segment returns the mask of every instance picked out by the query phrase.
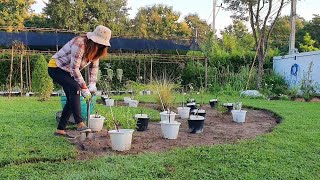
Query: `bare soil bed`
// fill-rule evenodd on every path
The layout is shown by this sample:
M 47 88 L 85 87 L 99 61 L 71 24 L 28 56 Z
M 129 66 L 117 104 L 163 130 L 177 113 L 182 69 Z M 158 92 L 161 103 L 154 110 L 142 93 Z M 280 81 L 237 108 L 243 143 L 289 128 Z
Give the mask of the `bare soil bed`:
M 240 140 L 251 139 L 259 135 L 270 132 L 276 126 L 279 121 L 272 113 L 266 111 L 260 110 L 247 109 L 248 111 L 245 123 L 236 123 L 232 121 L 232 115 L 219 112 L 209 106 L 205 106 L 203 108 L 207 111 L 203 134 L 193 134 L 189 133 L 187 120 L 185 120 L 178 118 L 176 120 L 181 123 L 178 138 L 175 140 L 170 140 L 162 138 L 162 134 L 160 124 L 156 122 L 149 122 L 148 130 L 143 132 L 135 131 L 133 134 L 132 146 L 130 150 L 125 152 L 116 152 L 111 150 L 111 145 L 110 138 L 106 130 L 103 130 L 95 135 L 95 140 L 86 140 L 82 143 L 78 137 L 76 140 L 70 141 L 78 148 L 78 155 L 77 159 L 81 160 L 84 159 L 89 159 L 97 156 L 112 155 L 119 155 L 136 154 L 148 152 L 160 152 L 179 147 L 202 146 L 209 146 L 217 144 L 231 143 L 235 143 Z M 74 135 L 78 134 L 73 131 L 68 132 Z M 149 105 L 145 104 L 145 105 L 155 108 L 155 106 L 151 104 Z

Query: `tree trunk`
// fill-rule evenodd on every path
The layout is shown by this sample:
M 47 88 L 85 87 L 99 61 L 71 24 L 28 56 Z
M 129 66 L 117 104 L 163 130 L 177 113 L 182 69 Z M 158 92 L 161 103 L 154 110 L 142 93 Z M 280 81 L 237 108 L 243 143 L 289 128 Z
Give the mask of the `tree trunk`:
M 20 95 L 23 96 L 23 87 L 24 89 L 23 82 L 23 51 L 21 48 L 20 61 Z
M 28 70 L 29 84 L 29 92 L 32 92 L 32 86 L 31 75 L 30 60 L 30 55 L 27 56 L 28 66 Z
M 13 67 L 13 57 L 14 59 L 13 55 L 14 51 L 14 47 L 12 44 L 11 58 L 10 69 L 10 73 L 9 78 L 10 76 L 9 85 L 9 93 L 8 91 L 9 95 L 8 94 L 9 98 L 11 96 L 12 82 Z
M 258 54 L 258 62 L 259 62 L 258 66 L 258 70 L 257 85 L 257 90 L 260 90 L 262 86 L 260 85 L 262 85 L 262 81 L 264 70 L 263 66 L 264 64 L 264 56 L 263 51 L 259 49 Z

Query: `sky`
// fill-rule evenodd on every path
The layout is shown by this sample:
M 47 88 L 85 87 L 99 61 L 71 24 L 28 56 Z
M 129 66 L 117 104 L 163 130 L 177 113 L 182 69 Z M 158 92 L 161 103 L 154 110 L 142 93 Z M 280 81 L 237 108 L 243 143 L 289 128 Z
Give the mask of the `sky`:
M 134 18 L 137 12 L 140 7 L 150 6 L 154 4 L 163 4 L 168 5 L 173 7 L 173 10 L 181 12 L 181 18 L 191 13 L 197 13 L 201 19 L 205 20 L 208 24 L 212 24 L 212 4 L 213 0 L 128 0 L 128 7 L 131 7 L 131 10 L 129 12 L 130 18 Z M 320 14 L 320 0 L 300 0 L 297 4 L 297 14 L 306 19 L 307 20 L 311 20 L 314 14 Z M 226 27 L 232 23 L 232 21 L 230 17 L 231 13 L 227 11 L 222 8 L 217 8 L 216 24 L 216 28 L 218 32 Z M 37 13 L 41 13 L 42 9 L 45 5 L 43 1 L 47 2 L 47 0 L 35 0 L 38 2 L 31 8 Z M 284 8 L 282 15 L 290 15 L 290 4 Z M 220 5 L 224 0 L 217 0 L 217 4 Z

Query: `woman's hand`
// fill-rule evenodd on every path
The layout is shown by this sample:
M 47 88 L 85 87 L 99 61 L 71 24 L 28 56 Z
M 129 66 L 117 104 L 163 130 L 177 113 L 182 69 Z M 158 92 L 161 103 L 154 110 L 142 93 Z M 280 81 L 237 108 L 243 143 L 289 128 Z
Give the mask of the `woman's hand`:
M 88 88 L 84 88 L 86 89 L 81 89 L 81 93 L 84 98 L 88 100 L 91 98 L 91 94 Z
M 91 93 L 95 93 L 97 90 L 96 84 L 94 83 L 90 83 L 88 87 L 88 88 Z

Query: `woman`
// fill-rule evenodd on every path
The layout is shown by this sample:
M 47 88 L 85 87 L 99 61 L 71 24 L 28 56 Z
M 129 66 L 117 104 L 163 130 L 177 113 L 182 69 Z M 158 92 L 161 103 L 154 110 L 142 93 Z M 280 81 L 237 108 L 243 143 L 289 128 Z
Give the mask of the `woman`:
M 99 62 L 100 58 L 107 55 L 107 50 L 110 46 L 111 30 L 105 26 L 99 25 L 93 32 L 89 32 L 85 35 L 76 37 L 71 40 L 66 44 L 53 56 L 48 65 L 48 72 L 50 76 L 54 81 L 62 86 L 67 98 L 67 101 L 62 113 L 57 130 L 55 131 L 54 135 L 66 137 L 73 140 L 75 137 L 68 135 L 65 131 L 69 118 L 72 113 L 77 125 L 77 131 L 84 132 L 92 131 L 84 124 L 81 114 L 80 99 L 80 92 L 85 99 L 91 98 L 91 93 L 93 93 L 97 90 L 96 85 Z M 89 65 L 89 86 L 87 86 L 80 72 L 85 66 Z

